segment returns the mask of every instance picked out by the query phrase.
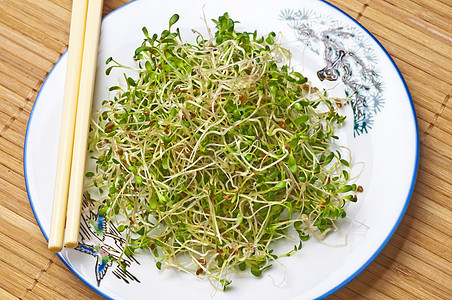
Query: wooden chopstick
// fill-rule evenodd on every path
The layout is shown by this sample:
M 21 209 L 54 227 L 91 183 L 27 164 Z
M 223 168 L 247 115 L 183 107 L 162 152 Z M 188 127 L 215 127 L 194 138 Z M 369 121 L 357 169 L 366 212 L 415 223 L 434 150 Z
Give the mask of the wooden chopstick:
M 66 217 L 67 201 L 69 186 L 69 179 L 71 167 L 77 103 L 82 64 L 82 60 L 88 0 L 74 0 L 72 8 L 68 55 L 62 120 L 59 145 L 58 160 L 56 173 L 54 194 L 48 248 L 54 252 L 58 252 L 62 250 L 63 244 L 64 229 Z
M 72 162 L 66 219 L 66 228 L 64 238 L 64 246 L 74 248 L 78 245 L 78 241 L 83 193 L 83 187 L 85 175 L 85 166 L 87 147 L 88 134 L 91 115 L 91 110 L 96 68 L 98 47 L 102 14 L 103 0 L 89 0 L 88 6 L 83 54 L 79 94 L 78 99 L 76 123 L 72 156 Z
M 66 247 L 76 247 L 78 243 L 85 165 L 87 143 L 95 76 L 102 12 L 103 0 L 73 0 L 68 55 L 68 61 L 66 77 L 64 102 L 56 177 L 48 249 L 54 252 L 60 252 L 63 247 L 63 240 Z

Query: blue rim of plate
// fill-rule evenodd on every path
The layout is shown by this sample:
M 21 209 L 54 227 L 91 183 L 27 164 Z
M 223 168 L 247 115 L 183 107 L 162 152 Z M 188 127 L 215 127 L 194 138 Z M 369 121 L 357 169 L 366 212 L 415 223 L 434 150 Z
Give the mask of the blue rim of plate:
M 403 208 L 397 220 L 389 234 L 372 256 L 358 269 L 346 279 L 331 290 L 316 298 L 317 299 L 322 299 L 334 293 L 346 285 L 367 267 L 379 254 L 389 241 L 398 227 L 405 213 L 413 193 L 417 175 L 419 159 L 419 137 L 418 124 L 413 101 L 406 83 L 398 67 L 388 52 L 376 38 L 362 25 L 348 14 L 334 5 L 323 0 L 318 0 L 333 8 L 349 19 L 364 31 L 368 36 L 372 38 L 385 54 L 393 66 L 399 76 L 409 100 L 412 111 L 412 115 L 414 120 L 414 125 L 416 133 L 416 138 L 415 163 L 409 192 Z M 37 214 L 36 214 L 34 205 L 29 192 L 28 179 L 26 166 L 27 164 L 27 158 L 26 156 L 29 126 L 33 116 L 35 107 L 40 96 L 41 88 L 37 96 L 31 111 L 25 136 L 23 157 L 24 155 L 24 175 L 28 198 L 37 223 L 46 240 L 48 241 L 48 237 L 44 230 Z M 105 298 L 109 299 L 113 299 L 111 296 L 107 295 L 98 288 L 90 283 L 62 257 L 61 253 L 57 253 L 57 255 L 60 259 L 68 268 L 74 274 L 89 287 Z M 55 64 L 47 76 L 41 87 L 45 85 L 47 80 L 55 68 L 61 61 L 62 57 L 66 54 L 67 50 Z M 103 19 L 107 18 L 112 14 L 117 12 L 121 9 L 136 1 L 137 0 L 133 0 L 127 3 L 106 15 Z

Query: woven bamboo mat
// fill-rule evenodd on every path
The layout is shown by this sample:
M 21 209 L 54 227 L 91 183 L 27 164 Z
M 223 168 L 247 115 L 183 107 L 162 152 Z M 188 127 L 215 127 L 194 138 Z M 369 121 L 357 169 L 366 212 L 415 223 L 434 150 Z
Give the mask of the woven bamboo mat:
M 399 227 L 385 248 L 367 268 L 347 285 L 332 295 L 330 299 L 452 299 L 452 241 L 451 237 L 452 207 L 452 85 L 452 0 L 328 0 L 357 20 L 373 33 L 388 51 L 399 67 L 411 92 L 418 118 L 421 147 L 418 178 L 411 202 Z M 102 299 L 99 295 L 90 289 L 68 270 L 58 257 L 47 250 L 46 242 L 36 222 L 28 201 L 23 172 L 23 146 L 27 123 L 36 96 L 50 70 L 67 48 L 72 1 L 68 0 L 0 0 L 0 279 L 0 299 Z M 105 0 L 104 9 L 105 14 L 124 4 L 129 0 Z

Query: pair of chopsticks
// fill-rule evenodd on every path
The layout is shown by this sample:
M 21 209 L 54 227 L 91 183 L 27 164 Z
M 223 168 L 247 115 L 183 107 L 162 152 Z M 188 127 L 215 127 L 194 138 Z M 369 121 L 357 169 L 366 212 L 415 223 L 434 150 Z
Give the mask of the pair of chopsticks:
M 78 245 L 78 239 L 81 215 L 87 143 L 91 111 L 99 39 L 103 4 L 103 0 L 73 0 L 68 53 L 68 57 L 59 148 L 49 240 L 48 245 L 49 251 L 58 252 L 63 249 L 63 237 L 65 247 L 74 248 Z

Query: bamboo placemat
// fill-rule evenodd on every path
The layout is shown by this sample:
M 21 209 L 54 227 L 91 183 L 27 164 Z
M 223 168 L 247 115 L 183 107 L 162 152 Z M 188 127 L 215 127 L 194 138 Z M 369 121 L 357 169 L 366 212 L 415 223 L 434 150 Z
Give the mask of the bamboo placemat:
M 386 48 L 400 69 L 407 83 L 413 99 L 419 123 L 420 147 L 419 171 L 416 185 L 409 207 L 399 227 L 385 248 L 367 268 L 347 285 L 332 295 L 329 299 L 452 299 L 452 241 L 451 236 L 452 212 L 452 102 L 452 0 L 328 0 L 364 25 Z M 58 257 L 47 250 L 46 242 L 36 222 L 28 201 L 23 172 L 23 146 L 27 123 L 36 96 L 50 70 L 67 48 L 72 1 L 68 0 L 0 0 L 0 279 L 0 299 L 103 299 L 68 270 Z M 104 15 L 130 1 L 125 0 L 104 0 Z

